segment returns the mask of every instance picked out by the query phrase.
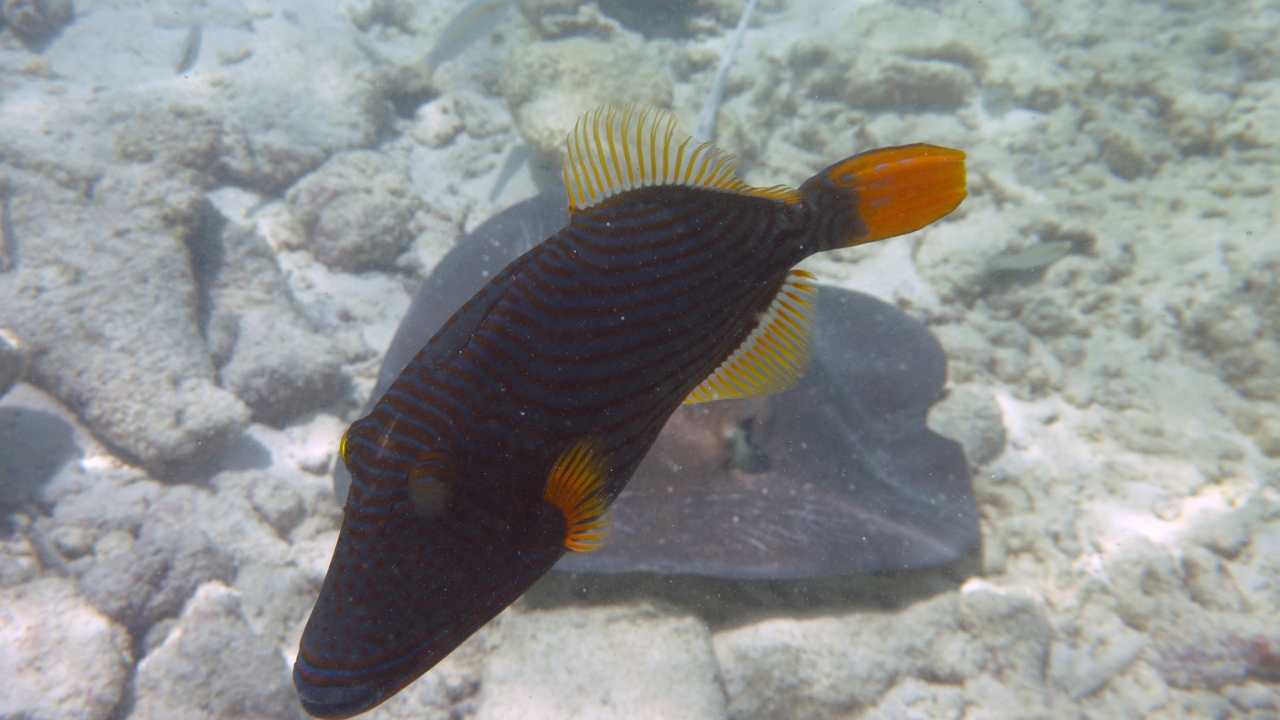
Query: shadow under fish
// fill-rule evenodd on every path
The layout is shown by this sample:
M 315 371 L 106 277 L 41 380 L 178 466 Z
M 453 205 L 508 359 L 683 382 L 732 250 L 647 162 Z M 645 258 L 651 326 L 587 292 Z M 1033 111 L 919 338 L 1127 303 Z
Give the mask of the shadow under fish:
M 956 443 L 928 430 L 923 419 L 945 382 L 946 356 L 930 331 L 897 308 L 861 293 L 823 286 L 819 293 L 813 361 L 798 387 L 777 395 L 681 407 L 671 418 L 613 507 L 612 540 L 594 553 L 566 555 L 555 569 L 599 573 L 647 572 L 700 575 L 731 579 L 801 579 L 843 574 L 912 570 L 953 563 L 978 547 L 978 517 L 963 451 Z M 453 312 L 512 260 L 569 223 L 566 195 L 548 191 L 504 210 L 461 239 L 420 286 L 384 358 L 370 408 Z M 345 499 L 351 476 L 339 461 L 334 476 L 336 497 Z
M 912 232 L 952 212 L 966 196 L 963 152 L 924 144 L 876 150 L 841 160 L 796 187 L 750 187 L 737 178 L 734 158 L 683 133 L 669 113 L 641 105 L 608 105 L 586 114 L 568 136 L 564 175 L 571 222 L 506 266 L 447 321 L 343 438 L 338 452 L 352 475 L 342 529 L 319 598 L 302 636 L 293 677 L 304 707 L 316 717 L 348 717 L 377 705 L 429 669 L 549 571 L 565 554 L 598 551 L 609 532 L 610 509 L 681 404 L 761 397 L 797 388 L 810 363 L 820 308 L 812 275 L 794 267 L 808 255 Z M 756 424 L 743 419 L 730 434 L 733 463 L 758 476 L 772 464 L 749 436 Z M 843 473 L 846 484 L 862 482 L 862 473 Z M 868 466 L 892 467 L 870 456 Z M 838 357 L 829 371 L 844 370 Z

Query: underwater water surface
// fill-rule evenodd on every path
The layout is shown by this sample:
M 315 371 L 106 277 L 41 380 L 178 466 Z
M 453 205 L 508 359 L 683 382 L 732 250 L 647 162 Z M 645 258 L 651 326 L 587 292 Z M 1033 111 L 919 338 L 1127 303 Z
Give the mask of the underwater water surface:
M 834 163 L 877 148 L 922 143 L 963 151 L 967 198 L 916 232 L 806 258 L 791 282 L 814 286 L 812 358 L 802 379 L 759 382 L 779 392 L 680 406 L 626 485 L 609 485 L 608 535 L 594 552 L 570 553 L 529 588 L 454 610 L 444 600 L 467 583 L 503 583 L 518 552 L 498 539 L 513 500 L 466 524 L 457 553 L 430 566 L 439 594 L 396 590 L 402 615 L 369 601 L 419 556 L 382 549 L 346 560 L 380 571 L 338 588 L 364 620 L 360 634 L 324 631 L 345 663 L 323 693 L 377 664 L 367 657 L 442 606 L 461 630 L 425 672 L 385 671 L 409 684 L 366 713 L 375 718 L 810 718 L 1280 718 L 1280 231 L 1275 230 L 1280 139 L 1280 4 L 1261 0 L 881 0 L 473 0 L 12 0 L 0 6 L 0 718 L 307 718 L 293 669 L 343 528 L 373 527 L 376 499 L 350 510 L 341 441 L 464 301 L 586 209 L 593 170 L 571 159 L 566 193 L 566 138 L 585 113 L 613 101 L 669 111 L 684 131 L 740 161 L 736 176 L 777 202 Z M 408 480 L 418 516 L 439 523 L 469 463 Z M 754 242 L 767 225 L 728 203 L 713 222 L 684 228 Z M 584 441 L 550 486 L 590 477 L 600 444 Z M 505 421 L 489 428 L 498 454 L 547 429 Z M 664 259 L 655 250 L 653 274 L 608 289 L 619 301 L 646 300 Z M 583 549 L 598 543 L 587 512 L 578 534 L 563 502 L 565 530 Z M 715 279 L 751 290 L 748 272 L 727 260 Z M 690 343 L 728 331 L 726 324 L 683 327 Z M 750 322 L 780 322 L 768 294 Z M 472 400 L 450 395 L 437 416 Z M 789 350 L 770 366 L 788 378 Z

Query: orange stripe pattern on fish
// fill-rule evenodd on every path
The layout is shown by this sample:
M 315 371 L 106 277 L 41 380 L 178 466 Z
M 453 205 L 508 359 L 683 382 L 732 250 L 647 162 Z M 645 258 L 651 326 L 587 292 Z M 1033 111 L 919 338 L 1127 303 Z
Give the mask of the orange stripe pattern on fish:
M 795 386 L 809 360 L 816 289 L 810 275 L 792 268 L 811 254 L 912 232 L 951 212 L 967 195 L 963 152 L 922 144 L 873 151 L 842 160 L 796 188 L 752 188 L 737 178 L 734 158 L 681 132 L 671 114 L 645 106 L 612 104 L 587 113 L 569 135 L 565 174 L 572 215 L 569 225 L 512 263 L 454 315 L 413 360 L 367 417 L 352 424 L 339 450 L 353 480 L 335 554 L 302 640 L 293 676 L 305 709 L 319 718 L 345 718 L 373 707 L 425 672 L 527 589 L 566 553 L 596 548 L 607 534 L 607 510 L 680 403 L 747 397 Z

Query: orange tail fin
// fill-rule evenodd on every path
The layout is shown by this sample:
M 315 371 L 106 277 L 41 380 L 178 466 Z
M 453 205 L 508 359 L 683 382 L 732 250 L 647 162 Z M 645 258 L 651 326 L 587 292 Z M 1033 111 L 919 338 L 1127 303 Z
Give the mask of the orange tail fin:
M 967 195 L 964 152 L 927 144 L 914 144 L 876 150 L 856 155 L 833 165 L 806 183 L 802 191 L 832 192 L 843 201 L 837 205 L 852 201 L 853 208 L 839 207 L 840 211 L 851 212 L 850 222 L 836 232 L 843 237 L 832 238 L 828 247 L 849 247 L 919 230 L 953 211 Z

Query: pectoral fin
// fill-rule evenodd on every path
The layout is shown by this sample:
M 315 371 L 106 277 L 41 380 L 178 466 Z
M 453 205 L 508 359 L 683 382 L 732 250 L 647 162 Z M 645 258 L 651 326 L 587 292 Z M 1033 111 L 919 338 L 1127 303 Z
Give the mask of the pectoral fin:
M 609 499 L 605 492 L 605 485 L 609 477 L 606 449 L 602 441 L 594 436 L 588 436 L 577 441 L 564 450 L 553 466 L 544 496 L 545 500 L 560 509 L 566 521 L 564 547 L 572 552 L 583 553 L 598 549 L 607 537 Z

